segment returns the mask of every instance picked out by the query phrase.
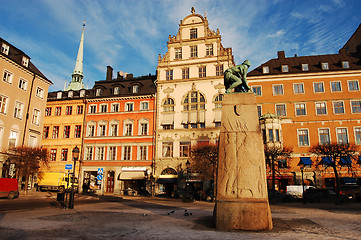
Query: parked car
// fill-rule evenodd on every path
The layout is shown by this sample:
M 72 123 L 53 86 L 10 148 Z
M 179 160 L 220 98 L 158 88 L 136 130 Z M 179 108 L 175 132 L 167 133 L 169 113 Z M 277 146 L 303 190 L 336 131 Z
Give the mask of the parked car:
M 18 180 L 14 178 L 0 178 L 0 197 L 6 197 L 10 199 L 18 198 L 19 194 L 18 187 Z
M 269 189 L 268 191 L 268 195 L 269 201 L 271 201 L 273 196 L 273 200 L 277 201 L 278 202 L 290 202 L 295 200 L 295 198 L 294 196 L 282 193 L 280 193 L 280 192 L 276 190 L 272 191 L 272 189 Z M 272 193 L 273 191 L 273 195 L 272 197 Z
M 336 193 L 330 189 L 324 189 L 310 188 L 305 191 L 303 199 L 304 202 L 333 202 L 335 201 Z
M 340 193 L 341 195 L 346 197 L 349 201 L 361 201 L 361 190 L 360 186 L 359 186 L 355 184 L 352 184 L 348 185 L 341 185 L 340 188 Z

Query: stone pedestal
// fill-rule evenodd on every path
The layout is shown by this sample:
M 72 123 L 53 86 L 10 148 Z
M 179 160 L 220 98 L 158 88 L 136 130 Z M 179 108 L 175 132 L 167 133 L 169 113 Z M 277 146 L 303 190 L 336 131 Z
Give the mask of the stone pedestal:
M 271 230 L 273 227 L 268 198 L 266 178 L 266 171 L 264 153 L 264 147 L 260 131 L 255 95 L 252 93 L 236 93 L 234 94 L 226 94 L 222 102 L 222 122 L 219 146 L 219 157 L 217 179 L 217 198 L 215 207 L 216 227 L 219 230 Z

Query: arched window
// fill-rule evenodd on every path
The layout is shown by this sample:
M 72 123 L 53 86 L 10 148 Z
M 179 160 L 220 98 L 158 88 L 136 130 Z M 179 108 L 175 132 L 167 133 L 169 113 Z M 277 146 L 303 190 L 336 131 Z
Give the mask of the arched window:
M 168 168 L 164 169 L 161 173 L 161 175 L 177 175 L 177 172 L 172 168 Z
M 183 101 L 183 110 L 185 111 L 194 110 L 198 110 L 205 109 L 205 97 L 200 93 L 196 91 L 191 91 L 193 92 L 189 92 L 185 97 Z
M 204 128 L 205 126 L 205 105 L 206 101 L 204 95 L 201 93 L 197 91 L 191 91 L 184 96 L 182 104 L 183 105 L 182 118 L 182 122 L 183 126 L 185 129 L 192 128 Z
M 173 112 L 174 110 L 174 100 L 172 98 L 168 98 L 164 100 L 163 103 L 163 112 Z

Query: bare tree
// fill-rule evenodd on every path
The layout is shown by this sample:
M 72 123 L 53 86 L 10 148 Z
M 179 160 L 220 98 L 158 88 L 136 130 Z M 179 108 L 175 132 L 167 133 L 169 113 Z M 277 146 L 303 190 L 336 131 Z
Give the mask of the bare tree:
M 192 171 L 198 173 L 201 180 L 214 180 L 216 175 L 216 171 L 218 159 L 218 145 L 214 144 L 199 144 L 201 145 L 197 145 L 191 149 L 190 158 L 192 169 Z
M 271 169 L 272 175 L 272 184 L 271 201 L 275 200 L 274 199 L 275 187 L 275 179 L 276 171 L 278 171 L 278 162 L 277 160 L 282 158 L 283 159 L 289 160 L 293 151 L 293 149 L 289 147 L 275 146 L 271 146 L 265 145 L 264 149 L 265 153 L 266 162 L 270 169 Z
M 357 160 L 357 156 L 356 154 L 357 150 L 357 146 L 353 144 L 330 143 L 328 144 L 319 144 L 312 146 L 309 150 L 309 152 L 314 154 L 320 157 L 316 161 L 316 165 L 322 164 L 327 167 L 332 167 L 335 175 L 335 184 L 336 198 L 336 202 L 340 202 L 340 181 L 337 167 L 347 166 L 351 172 Z
M 8 165 L 15 164 L 16 176 L 18 179 L 24 177 L 25 179 L 25 192 L 27 192 L 27 188 L 30 175 L 33 177 L 38 171 L 42 163 L 43 164 L 47 165 L 49 161 L 49 158 L 47 149 L 36 147 L 15 147 L 7 150 L 7 157 L 6 162 L 7 160 Z

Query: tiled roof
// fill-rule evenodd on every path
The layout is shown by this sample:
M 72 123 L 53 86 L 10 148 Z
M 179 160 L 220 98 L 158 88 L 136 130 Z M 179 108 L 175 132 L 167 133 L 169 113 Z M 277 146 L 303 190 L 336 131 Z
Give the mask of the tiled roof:
M 278 58 L 269 60 L 248 73 L 248 76 L 270 75 L 283 74 L 291 74 L 304 73 L 311 72 L 309 73 L 332 71 L 359 70 L 361 69 L 361 60 L 360 56 L 347 54 L 345 51 L 341 51 L 341 53 L 337 54 L 323 55 L 307 56 L 303 56 L 285 57 L 284 52 L 279 50 L 278 54 Z M 282 72 L 282 65 L 288 65 L 288 72 Z M 347 61 L 350 66 L 347 68 L 343 67 L 342 62 Z M 302 68 L 302 64 L 308 64 L 308 70 L 304 71 Z M 322 69 L 322 63 L 328 63 L 328 69 Z M 269 73 L 263 73 L 263 67 L 269 67 Z
M 43 75 L 37 67 L 30 61 L 30 57 L 22 51 L 11 44 L 2 38 L 0 36 L 0 48 L 3 42 L 4 43 L 9 46 L 9 53 L 7 54 L 5 54 L 0 51 L 0 54 L 5 57 L 12 60 L 13 61 L 32 72 L 38 75 L 46 80 L 52 84 L 52 82 Z M 22 63 L 22 58 L 23 56 L 27 57 L 29 60 L 28 67 L 24 66 Z

